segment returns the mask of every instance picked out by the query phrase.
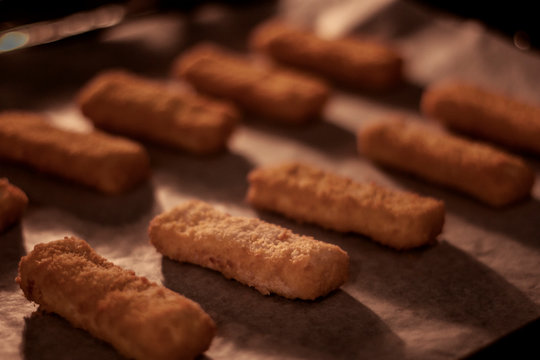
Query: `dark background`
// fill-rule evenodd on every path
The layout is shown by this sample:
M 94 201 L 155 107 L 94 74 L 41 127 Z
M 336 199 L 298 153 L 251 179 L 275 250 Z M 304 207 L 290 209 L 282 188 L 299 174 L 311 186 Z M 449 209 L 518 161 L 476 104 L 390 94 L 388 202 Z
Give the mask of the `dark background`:
M 415 0 L 415 2 L 423 4 L 426 6 L 448 12 L 467 19 L 475 19 L 481 21 L 488 27 L 503 34 L 513 40 L 515 35 L 522 37 L 521 41 L 528 41 L 531 45 L 537 49 L 540 47 L 540 23 L 536 9 L 535 1 L 520 0 L 514 1 L 488 1 L 490 2 L 457 0 L 452 1 L 444 0 Z
M 537 50 L 540 46 L 540 23 L 538 19 L 537 12 L 533 11 L 535 2 L 523 0 L 507 1 L 492 1 L 488 2 L 457 0 L 452 1 L 446 0 L 406 0 L 416 2 L 435 9 L 445 11 L 467 19 L 477 19 L 493 30 L 497 31 L 506 36 L 512 41 L 517 34 L 522 42 L 528 43 Z M 126 4 L 134 11 L 190 10 L 198 5 L 210 1 L 196 0 L 175 1 L 171 0 L 83 0 L 66 2 L 62 1 L 16 0 L 0 0 L 0 31 L 15 26 L 32 22 L 61 17 L 77 11 L 92 9 L 101 5 L 112 3 L 121 3 Z M 227 3 L 240 6 L 253 2 L 246 0 L 230 0 L 228 1 L 212 1 Z

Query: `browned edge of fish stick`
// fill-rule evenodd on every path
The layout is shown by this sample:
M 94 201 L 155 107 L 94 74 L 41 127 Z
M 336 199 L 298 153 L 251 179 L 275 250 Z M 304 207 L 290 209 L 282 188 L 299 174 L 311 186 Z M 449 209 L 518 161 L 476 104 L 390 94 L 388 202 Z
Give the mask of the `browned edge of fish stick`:
M 282 63 L 313 72 L 340 83 L 351 87 L 375 90 L 383 90 L 393 88 L 403 82 L 403 58 L 396 49 L 380 41 L 358 36 L 354 37 L 350 36 L 336 39 L 324 39 L 312 32 L 277 19 L 264 22 L 256 27 L 250 38 L 251 47 Z
M 517 149 L 540 154 L 540 107 L 524 102 L 505 94 L 492 91 L 463 81 L 447 79 L 430 85 L 423 93 L 421 101 L 421 111 L 426 117 L 438 120 L 447 127 L 453 130 Z
M 108 342 L 126 357 L 138 359 L 192 359 L 208 349 L 215 333 L 215 324 L 198 304 L 174 292 L 143 277 L 136 276 L 134 272 L 115 265 L 99 255 L 83 240 L 73 237 L 65 237 L 64 239 L 36 245 L 32 252 L 20 259 L 17 281 L 27 299 L 40 305 L 40 309 L 49 312 L 53 312 L 63 317 L 76 327 L 84 329 L 96 337 Z
M 349 275 L 349 255 L 338 246 L 318 241 L 311 237 L 294 234 L 291 230 L 253 218 L 231 216 L 201 201 L 190 200 L 154 218 L 149 225 L 149 239 L 158 251 L 169 258 L 182 262 L 189 262 L 221 272 L 227 278 L 231 278 L 256 289 L 264 295 L 274 293 L 290 299 L 312 300 L 326 295 L 344 284 Z
M 429 181 L 461 191 L 493 207 L 503 207 L 528 197 L 534 182 L 534 173 L 524 160 L 486 144 L 472 141 L 442 132 L 427 126 L 406 120 L 399 116 L 390 116 L 361 128 L 358 134 L 358 147 L 361 154 L 374 161 L 409 173 Z
M 445 215 L 445 207 L 442 201 L 408 192 L 387 189 L 373 183 L 361 183 L 299 162 L 289 162 L 281 164 L 259 167 L 248 174 L 249 186 L 246 198 L 248 202 L 256 208 L 278 212 L 297 221 L 315 223 L 323 227 L 342 232 L 354 232 L 369 236 L 372 240 L 396 249 L 408 249 L 432 243 L 442 231 Z
M 108 194 L 118 194 L 133 189 L 149 177 L 150 171 L 150 164 L 149 157 L 145 149 L 137 143 L 127 139 L 96 131 L 83 133 L 67 130 L 51 125 L 46 117 L 38 113 L 23 111 L 6 111 L 0 113 L 0 159 L 6 160 L 26 165 L 38 170 L 64 178 L 93 188 Z
M 318 119 L 329 96 L 330 90 L 324 81 L 316 77 L 275 66 L 254 62 L 245 57 L 211 44 L 205 43 L 196 46 L 180 54 L 174 62 L 172 69 L 172 77 L 185 79 L 200 92 L 232 101 L 244 110 L 279 122 L 291 124 L 303 124 Z
M 77 101 L 82 113 L 97 126 L 105 130 L 189 151 L 198 154 L 209 154 L 224 150 L 231 135 L 240 118 L 240 114 L 234 105 L 221 101 L 213 100 L 186 90 L 182 91 L 155 80 L 151 80 L 122 70 L 108 70 L 97 75 L 80 90 Z
M 0 233 L 21 219 L 28 203 L 28 198 L 24 192 L 19 188 L 9 183 L 8 178 L 0 178 Z

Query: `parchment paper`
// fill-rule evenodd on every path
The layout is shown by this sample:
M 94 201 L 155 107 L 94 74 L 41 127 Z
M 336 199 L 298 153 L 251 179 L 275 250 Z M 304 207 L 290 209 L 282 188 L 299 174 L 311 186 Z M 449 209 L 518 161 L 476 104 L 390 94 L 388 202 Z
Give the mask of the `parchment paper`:
M 400 359 L 459 359 L 540 316 L 540 186 L 537 182 L 531 199 L 503 210 L 493 210 L 458 193 L 376 166 L 361 158 L 356 152 L 355 131 L 364 122 L 389 112 L 399 111 L 418 116 L 418 102 L 423 87 L 431 81 L 457 75 L 537 103 L 540 90 L 539 53 L 518 51 L 508 40 L 489 32 L 477 23 L 459 21 L 406 2 L 286 1 L 231 9 L 223 6 L 207 6 L 191 14 L 155 14 L 129 20 L 114 28 L 48 45 L 0 55 L 0 108 L 20 108 L 47 112 L 58 125 L 76 129 L 90 128 L 72 103 L 75 92 L 99 70 L 112 67 L 123 67 L 150 76 L 165 78 L 174 55 L 200 40 L 211 40 L 244 52 L 249 31 L 259 21 L 278 14 L 294 22 L 311 26 L 325 36 L 363 32 L 396 44 L 406 57 L 408 82 L 402 87 L 387 94 L 376 95 L 337 88 L 320 121 L 306 127 L 283 127 L 249 116 L 233 135 L 228 152 L 213 157 L 199 157 L 145 143 L 152 157 L 153 177 L 147 184 L 128 194 L 111 198 L 23 167 L 0 163 L 0 173 L 28 193 L 31 202 L 21 224 L 0 235 L 0 359 L 118 359 L 117 351 L 55 315 L 39 313 L 36 306 L 25 300 L 15 281 L 18 260 L 36 244 L 74 234 L 86 240 L 103 256 L 200 303 L 218 324 L 218 333 L 205 359 Z M 146 229 L 152 217 L 188 198 L 200 198 L 236 215 L 255 216 L 342 247 L 351 257 L 351 278 L 341 289 L 318 301 L 290 301 L 277 296 L 266 296 L 210 270 L 165 259 L 148 243 Z M 446 225 L 437 245 L 413 251 L 398 252 L 382 247 L 359 235 L 325 231 L 314 225 L 301 225 L 274 214 L 253 211 L 244 201 L 247 173 L 256 166 L 292 159 L 302 160 L 360 181 L 367 180 L 440 198 L 447 204 Z M 539 158 L 527 157 L 530 162 L 539 176 Z

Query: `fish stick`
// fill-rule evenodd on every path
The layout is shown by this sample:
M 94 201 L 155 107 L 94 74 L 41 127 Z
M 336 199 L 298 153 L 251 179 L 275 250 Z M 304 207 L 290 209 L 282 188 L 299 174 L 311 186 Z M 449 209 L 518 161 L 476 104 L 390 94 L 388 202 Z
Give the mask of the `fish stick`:
M 540 154 L 540 107 L 525 103 L 506 95 L 490 91 L 477 86 L 454 80 L 450 80 L 432 84 L 422 95 L 421 104 L 421 110 L 425 116 L 437 120 L 450 129 L 520 150 Z
M 149 157 L 145 149 L 135 142 L 96 131 L 88 133 L 81 133 L 62 129 L 51 125 L 44 116 L 36 113 L 19 111 L 8 111 L 0 113 L 0 159 L 8 160 L 26 165 L 41 171 L 65 178 L 96 189 L 107 194 L 116 194 L 124 192 L 133 188 L 148 178 L 150 172 Z
M 494 207 L 501 207 L 515 202 L 529 196 L 534 182 L 534 171 L 520 158 L 509 154 L 486 144 L 471 141 L 423 126 L 398 119 L 388 120 L 366 126 L 359 131 L 358 138 L 359 151 L 368 158 L 379 163 L 407 172 L 432 182 L 456 189 Z
M 311 237 L 298 235 L 287 229 L 258 219 L 231 216 L 214 208 L 209 204 L 193 199 L 154 218 L 151 222 L 149 229 L 150 241 L 160 253 L 172 259 L 182 262 L 188 262 L 219 271 L 227 278 L 231 278 L 256 289 L 264 295 L 273 293 L 292 299 L 312 300 L 325 295 L 341 286 L 348 278 L 349 256 L 338 246 L 318 241 Z
M 79 93 L 78 103 L 82 113 L 98 127 L 107 131 L 151 141 L 198 154 L 216 153 L 224 149 L 240 116 L 234 105 L 208 99 L 202 96 L 172 88 L 162 84 L 122 71 L 117 70 L 101 73 L 89 82 Z
M 250 186 L 247 195 L 247 201 L 256 208 L 279 212 L 293 219 L 318 224 L 326 228 L 343 232 L 355 232 L 369 236 L 372 240 L 396 249 L 408 249 L 431 243 L 442 230 L 445 215 L 444 202 L 408 192 L 390 190 L 376 184 L 355 182 L 348 178 L 339 176 L 304 164 L 294 162 L 272 166 L 260 167 L 249 173 L 248 178 Z
M 279 62 L 319 74 L 331 80 L 356 88 L 361 88 L 375 90 L 382 90 L 394 87 L 402 82 L 402 74 L 403 60 L 400 54 L 393 48 L 378 41 L 359 37 L 350 37 L 335 39 L 324 39 L 311 32 L 298 28 L 277 20 L 271 20 L 258 26 L 252 34 L 250 40 L 252 47 Z
M 28 198 L 24 192 L 19 188 L 9 183 L 8 179 L 4 178 L 0 178 L 0 233 L 2 232 L 15 223 L 21 218 L 28 203 Z
M 28 300 L 36 302 L 42 310 L 55 313 L 63 317 L 76 327 L 84 329 L 94 336 L 111 344 L 118 352 L 127 357 L 142 360 L 192 359 L 208 349 L 215 333 L 215 325 L 213 321 L 198 304 L 174 292 L 143 277 L 136 276 L 134 272 L 115 265 L 99 255 L 83 240 L 71 236 L 64 239 L 36 245 L 31 253 L 21 258 L 19 265 L 19 274 L 16 280 L 20 286 Z
M 193 85 L 198 91 L 222 98 L 230 100 L 249 112 L 271 119 L 285 123 L 299 124 L 307 122 L 319 116 L 329 95 L 329 89 L 323 81 L 316 78 L 291 71 L 259 64 L 209 44 L 204 44 L 195 47 L 179 56 L 173 67 L 172 73 L 175 78 L 183 78 Z

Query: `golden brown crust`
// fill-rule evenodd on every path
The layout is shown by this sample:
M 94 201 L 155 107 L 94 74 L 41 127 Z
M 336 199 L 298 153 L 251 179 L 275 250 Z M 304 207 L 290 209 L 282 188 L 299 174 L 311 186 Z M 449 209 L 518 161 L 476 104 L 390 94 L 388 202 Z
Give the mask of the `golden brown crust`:
M 506 95 L 495 93 L 477 86 L 454 80 L 448 80 L 431 85 L 423 94 L 421 102 L 421 110 L 425 116 L 436 119 L 451 129 L 511 147 L 540 154 L 540 107 L 535 106 L 521 102 Z
M 180 55 L 173 66 L 172 73 L 174 77 L 183 78 L 189 82 L 198 90 L 205 93 L 232 101 L 245 110 L 273 119 L 287 123 L 304 123 L 318 117 L 329 95 L 329 90 L 325 83 L 316 78 L 291 71 L 254 63 L 245 58 L 231 53 L 213 45 L 203 44 L 195 47 Z
M 124 192 L 131 189 L 146 179 L 150 174 L 149 157 L 145 149 L 138 144 L 129 140 L 95 131 L 88 133 L 79 133 L 58 128 L 50 125 L 45 117 L 36 113 L 19 111 L 7 111 L 0 114 L 0 158 L 24 164 L 39 170 L 59 176 L 94 188 L 106 193 L 114 194 Z
M 81 111 L 97 126 L 108 131 L 148 140 L 200 154 L 214 153 L 223 150 L 240 116 L 234 105 L 208 99 L 198 95 L 171 89 L 165 85 L 122 71 L 105 71 L 90 81 L 79 93 L 78 102 Z
M 403 60 L 397 51 L 388 46 L 376 41 L 363 38 L 345 38 L 330 40 L 322 39 L 315 34 L 276 20 L 271 20 L 258 26 L 252 34 L 251 41 L 252 47 L 283 63 L 318 73 L 328 78 L 352 87 L 379 90 L 390 88 L 395 86 L 401 82 Z
M 150 240 L 160 253 L 177 261 L 188 262 L 219 271 L 227 278 L 232 278 L 242 283 L 255 288 L 263 294 L 275 293 L 290 299 L 299 298 L 309 300 L 325 295 L 341 286 L 348 278 L 349 257 L 346 252 L 334 245 L 315 240 L 311 237 L 294 234 L 290 230 L 256 219 L 231 216 L 215 209 L 211 205 L 193 199 L 152 219 L 149 229 Z
M 301 163 L 286 163 L 280 165 L 257 168 L 248 175 L 250 185 L 247 195 L 247 201 L 255 207 L 278 212 L 296 220 L 316 223 L 326 228 L 344 232 L 355 232 L 366 235 L 380 243 L 398 249 L 407 249 L 424 245 L 433 241 L 442 230 L 445 210 L 443 202 L 412 193 L 390 190 L 372 183 L 359 183 L 347 178 L 332 174 Z
M 164 287 L 135 275 L 133 271 L 125 270 L 113 264 L 97 254 L 85 241 L 72 237 L 67 237 L 61 240 L 36 245 L 31 253 L 21 258 L 19 266 L 19 275 L 16 279 L 28 300 L 38 303 L 43 310 L 56 313 L 67 319 L 73 326 L 87 330 L 94 336 L 110 343 L 124 356 L 137 359 L 192 359 L 208 348 L 215 333 L 215 325 L 212 320 L 201 308 L 198 304 Z
M 534 173 L 522 159 L 482 143 L 474 142 L 399 119 L 384 119 L 361 130 L 358 135 L 358 144 L 360 153 L 373 160 L 418 176 L 433 182 L 457 189 L 474 197 L 489 205 L 497 207 L 507 205 L 529 196 L 534 180 Z
M 28 203 L 28 199 L 25 193 L 17 187 L 9 183 L 8 179 L 4 178 L 0 178 L 0 233 L 15 223 L 21 218 Z

